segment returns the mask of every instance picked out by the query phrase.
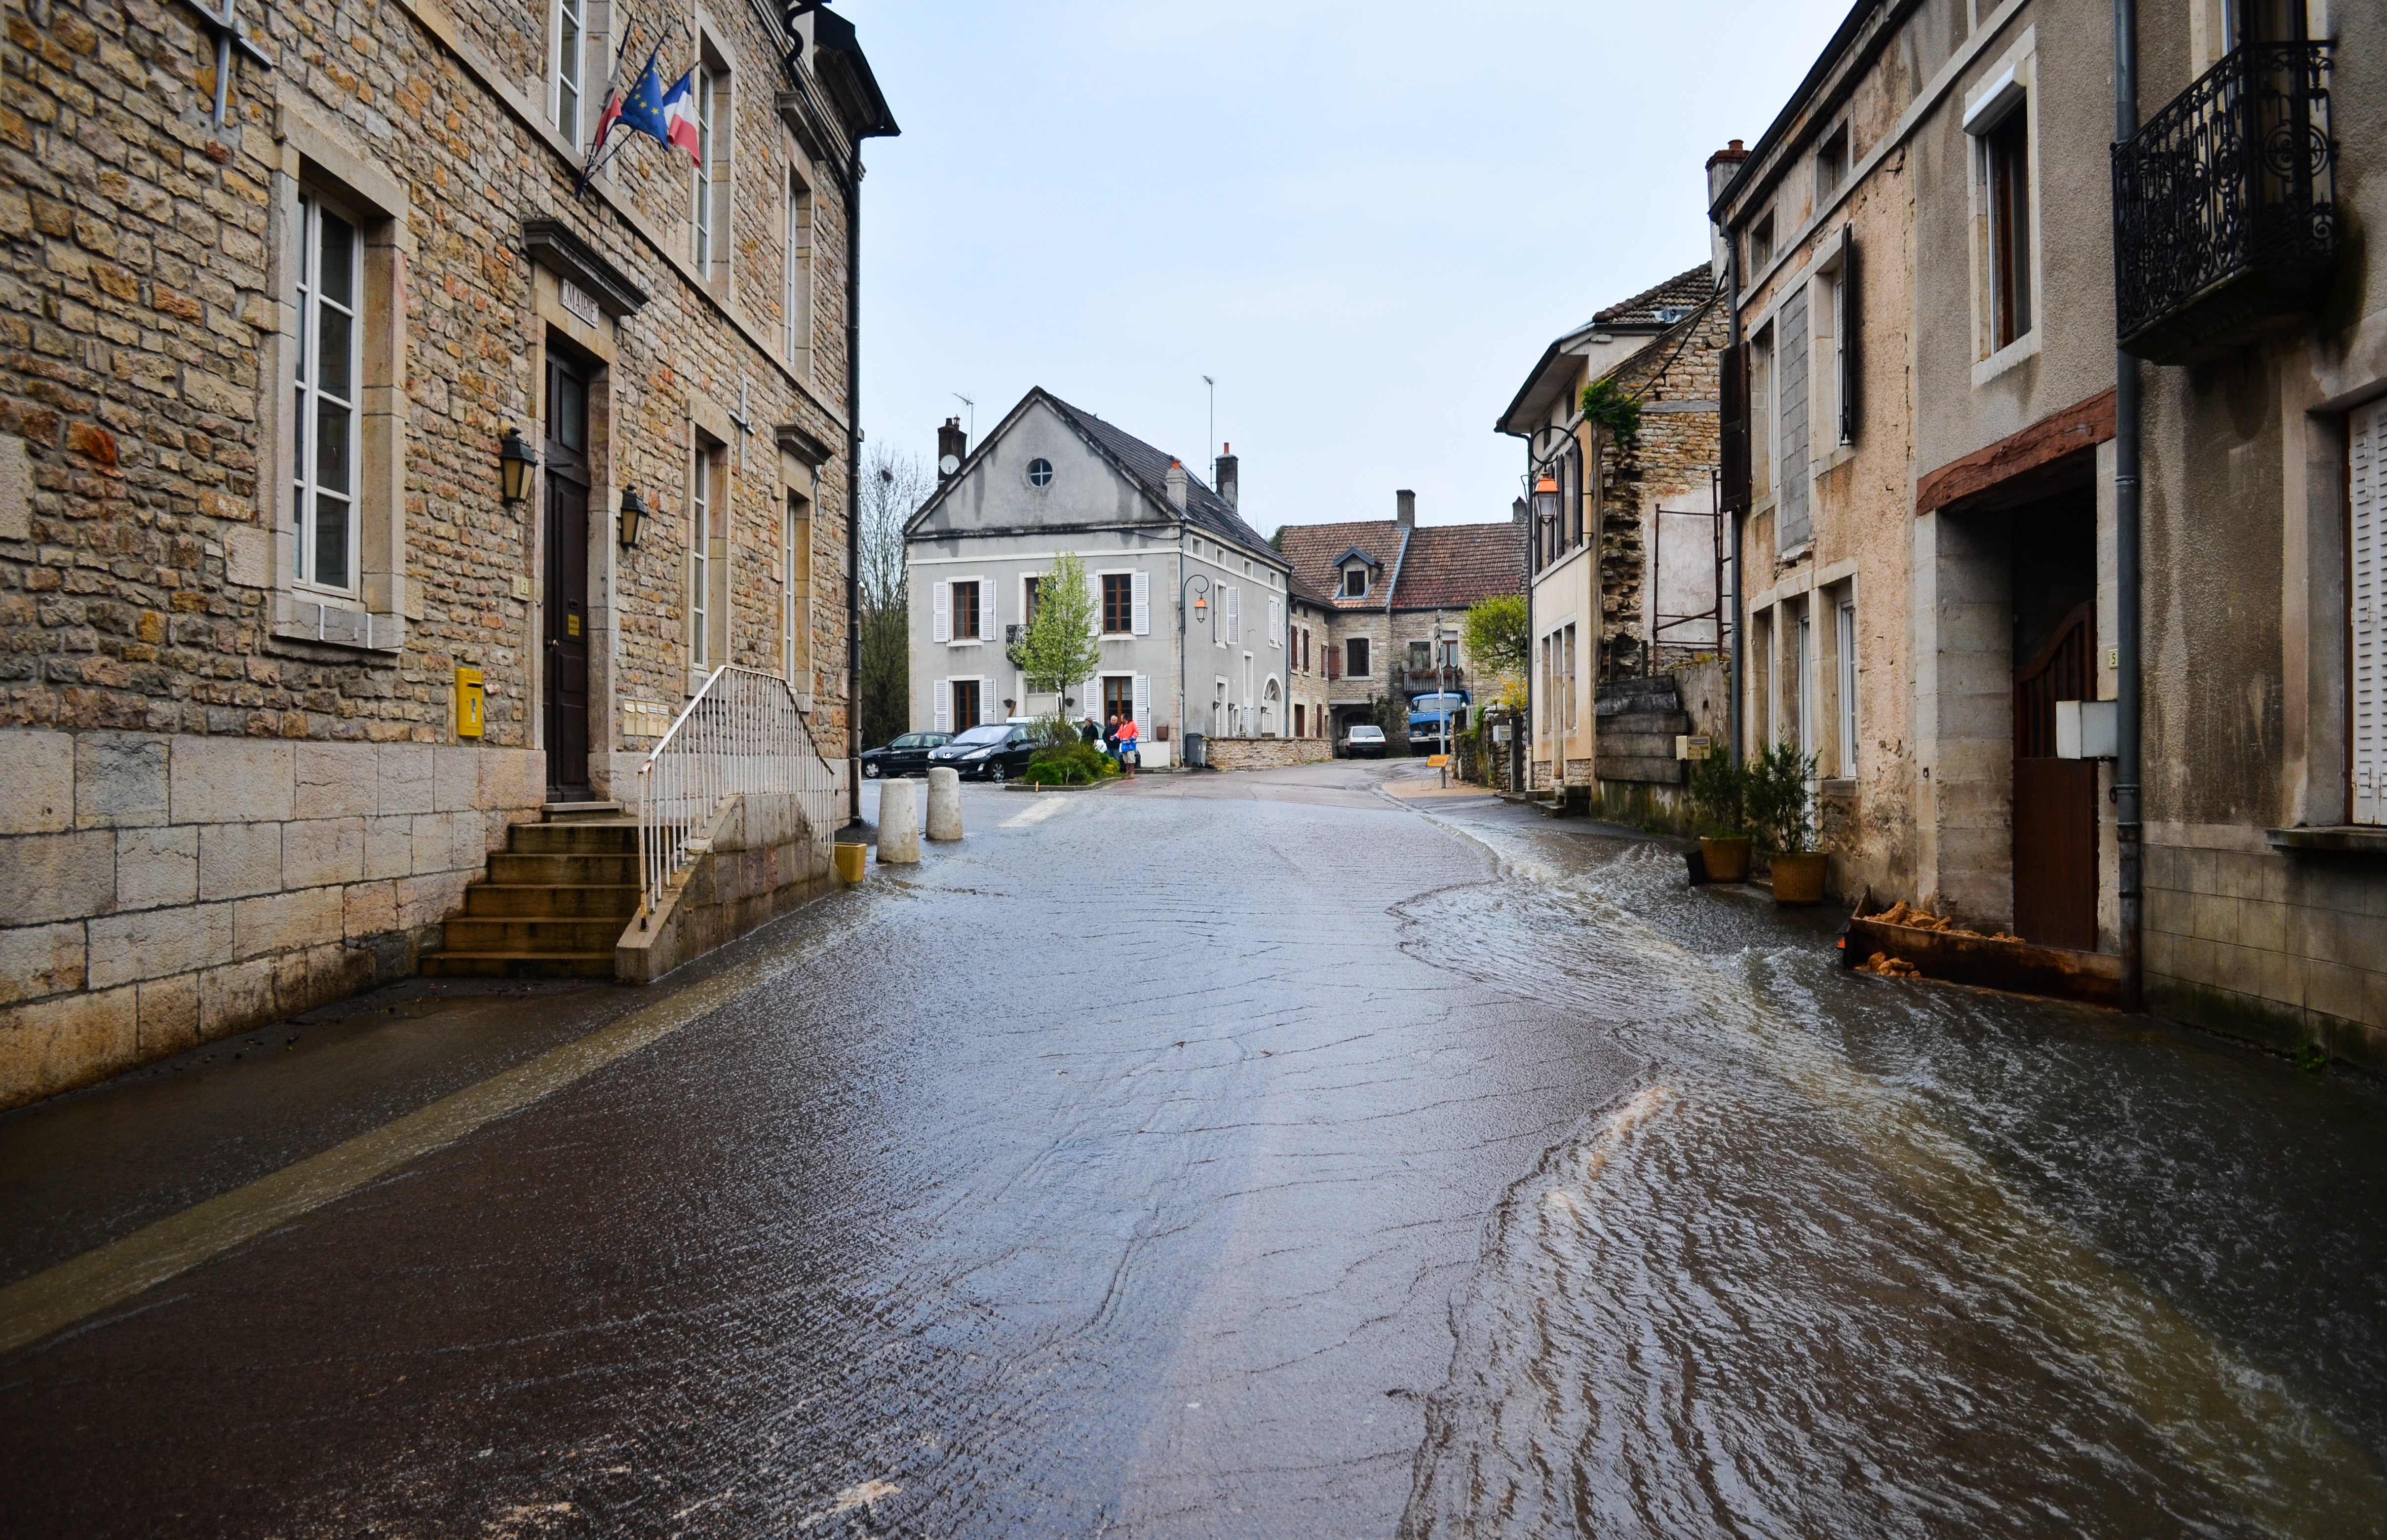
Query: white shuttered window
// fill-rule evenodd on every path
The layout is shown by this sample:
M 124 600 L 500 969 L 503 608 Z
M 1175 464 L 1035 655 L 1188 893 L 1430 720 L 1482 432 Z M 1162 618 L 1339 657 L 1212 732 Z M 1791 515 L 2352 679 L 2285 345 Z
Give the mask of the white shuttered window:
M 2387 398 L 2367 404 L 2351 414 L 2348 422 L 2350 526 L 2349 617 L 2350 630 L 2349 721 L 2352 821 L 2358 825 L 2387 826 Z
M 1240 586 L 1231 586 L 1226 588 L 1227 638 L 1230 645 L 1240 645 Z
M 932 642 L 945 643 L 950 641 L 950 602 L 951 584 L 940 581 L 932 586 Z M 945 687 L 940 684 L 941 701 L 944 699 L 942 692 Z M 941 716 L 946 708 L 940 706 Z
M 941 678 L 935 681 L 932 730 L 941 733 L 950 733 L 952 729 L 952 683 L 950 679 Z
M 1150 587 L 1149 573 L 1138 571 L 1132 574 L 1131 588 L 1131 625 L 1132 634 L 1139 637 L 1150 635 Z

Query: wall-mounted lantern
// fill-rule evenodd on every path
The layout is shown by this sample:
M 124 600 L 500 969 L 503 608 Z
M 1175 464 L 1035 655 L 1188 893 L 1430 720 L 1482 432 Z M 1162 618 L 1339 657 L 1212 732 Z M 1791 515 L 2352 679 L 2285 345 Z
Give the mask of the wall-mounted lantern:
M 618 532 L 619 542 L 625 549 L 634 548 L 648 509 L 634 488 L 625 487 L 621 499 Z
M 508 427 L 501 444 L 501 488 L 503 499 L 507 503 L 519 503 L 528 497 L 531 474 L 538 463 L 536 453 L 516 428 Z
M 1546 473 L 1537 480 L 1534 495 L 1534 506 L 1536 518 L 1547 525 L 1555 522 L 1559 515 L 1560 498 L 1557 482 Z
M 1197 595 L 1194 602 L 1194 613 L 1197 622 L 1206 621 L 1208 609 L 1206 596 Z

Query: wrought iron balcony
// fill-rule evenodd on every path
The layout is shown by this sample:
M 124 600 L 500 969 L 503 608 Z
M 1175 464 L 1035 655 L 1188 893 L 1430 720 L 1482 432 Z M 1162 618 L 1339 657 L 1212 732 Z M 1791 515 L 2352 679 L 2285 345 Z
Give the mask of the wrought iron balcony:
M 2217 357 L 2307 308 L 2336 255 L 2338 240 L 2332 183 L 2336 148 L 2330 131 L 2327 44 L 2252 44 L 2230 54 L 2148 121 L 2134 138 L 2113 148 L 2117 330 L 2122 349 L 2160 364 L 2198 362 Z

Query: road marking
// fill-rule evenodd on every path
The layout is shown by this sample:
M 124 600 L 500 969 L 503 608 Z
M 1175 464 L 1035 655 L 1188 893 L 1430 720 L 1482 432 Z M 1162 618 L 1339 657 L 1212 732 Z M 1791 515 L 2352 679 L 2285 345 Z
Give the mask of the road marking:
M 1030 807 L 998 826 L 1004 828 L 1017 828 L 1029 827 L 1042 822 L 1056 814 L 1069 801 L 1066 793 L 1040 794 Z
M 10 1353 L 144 1292 L 559 1092 L 803 965 L 816 946 L 804 945 L 744 964 L 688 987 L 615 1022 L 364 1134 L 0 1290 L 0 1354 Z M 807 937 L 817 944 L 851 927 L 840 925 Z

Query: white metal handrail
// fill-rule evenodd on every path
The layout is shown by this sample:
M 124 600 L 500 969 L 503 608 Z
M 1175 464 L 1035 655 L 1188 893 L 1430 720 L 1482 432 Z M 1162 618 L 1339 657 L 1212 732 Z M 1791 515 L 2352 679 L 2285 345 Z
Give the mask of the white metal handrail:
M 642 929 L 705 849 L 703 833 L 732 795 L 792 794 L 818 839 L 838 826 L 841 785 L 839 771 L 819 751 L 809 719 L 786 679 L 758 671 L 726 665 L 714 671 L 638 768 L 638 817 Z

